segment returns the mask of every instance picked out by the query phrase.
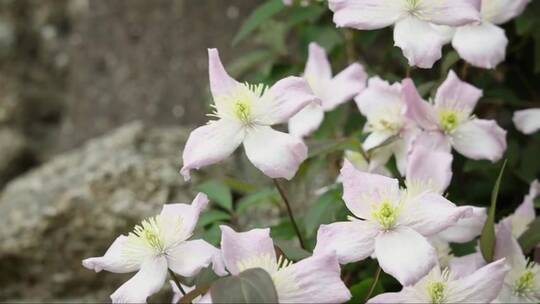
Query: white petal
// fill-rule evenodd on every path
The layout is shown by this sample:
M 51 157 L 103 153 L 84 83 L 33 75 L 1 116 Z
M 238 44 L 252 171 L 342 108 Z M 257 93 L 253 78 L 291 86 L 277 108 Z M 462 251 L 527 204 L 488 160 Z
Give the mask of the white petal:
M 434 23 L 442 25 L 457 26 L 468 24 L 472 22 L 480 21 L 480 0 L 454 0 L 450 1 L 430 0 L 421 0 L 419 5 L 422 10 L 421 13 L 421 17 L 425 20 L 429 20 Z
M 460 80 L 453 70 L 450 70 L 447 77 L 438 89 L 435 98 L 435 105 L 438 110 L 454 110 L 460 112 L 464 116 L 469 117 L 472 113 L 478 101 L 484 93 L 479 89 L 470 84 Z
M 244 142 L 244 146 L 247 156 L 252 163 L 267 176 L 271 178 L 284 178 L 289 180 L 293 178 L 300 165 L 307 157 L 307 146 L 299 139 L 289 134 L 277 131 L 265 126 L 254 126 L 248 133 Z
M 473 211 L 471 215 L 467 217 L 461 219 L 454 225 L 440 232 L 438 236 L 448 242 L 457 243 L 463 243 L 468 242 L 480 235 L 484 225 L 487 217 L 487 213 L 486 208 L 471 207 Z
M 478 25 L 469 25 L 458 28 L 452 41 L 452 45 L 456 50 L 460 57 L 472 65 L 480 68 L 493 69 L 505 59 L 508 40 L 503 29 L 488 22 L 484 22 Z
M 399 227 L 391 231 L 388 231 L 378 236 L 375 242 L 375 253 L 381 267 L 384 271 L 397 279 L 401 284 L 405 286 L 414 284 L 423 277 L 435 266 L 437 259 L 437 255 L 435 250 L 424 237 L 408 227 Z
M 361 92 L 366 87 L 367 74 L 359 63 L 353 63 L 334 77 L 327 85 L 324 96 L 321 96 L 323 108 L 327 111 L 330 111 L 334 109 L 338 106 L 348 101 Z
M 392 132 L 379 131 L 375 131 L 368 135 L 368 136 L 362 144 L 363 149 L 367 151 L 368 151 L 381 146 L 384 143 L 388 141 L 391 137 L 395 136 L 396 135 Z
M 162 237 L 164 240 L 166 247 L 169 245 L 176 244 L 187 239 L 191 236 L 199 218 L 200 213 L 205 209 L 209 201 L 205 193 L 198 193 L 191 205 L 185 204 L 165 204 L 162 209 L 160 215 L 165 227 L 160 227 L 162 230 Z M 181 228 L 177 227 L 179 221 L 181 224 Z
M 473 119 L 460 125 L 452 135 L 452 145 L 458 152 L 467 157 L 475 160 L 486 159 L 495 162 L 502 158 L 507 146 L 506 139 L 506 131 L 499 126 L 492 120 Z
M 417 141 L 411 148 L 408 161 L 406 177 L 407 177 L 407 185 L 413 184 L 417 186 L 421 186 L 439 193 L 443 193 L 449 185 L 452 178 L 452 165 L 453 157 L 451 153 L 438 151 L 419 145 Z
M 304 73 L 304 77 L 308 79 L 312 79 L 316 83 L 325 82 L 330 80 L 332 76 L 331 66 L 326 54 L 325 50 L 315 42 L 311 42 L 309 45 L 309 49 L 308 58 L 305 69 Z
M 449 267 L 451 271 L 453 277 L 458 278 L 464 277 L 470 275 L 478 269 L 486 265 L 486 263 L 482 256 L 481 252 L 476 252 L 471 254 L 459 257 L 454 258 L 449 261 Z
M 112 302 L 115 303 L 145 303 L 147 298 L 160 290 L 164 283 L 167 275 L 167 260 L 163 257 L 149 259 L 142 264 L 140 270 L 129 280 L 117 289 L 111 296 Z
M 304 108 L 290 119 L 288 125 L 290 134 L 297 137 L 303 137 L 308 136 L 318 129 L 322 122 L 324 118 L 324 112 L 321 105 L 315 104 L 310 104 Z
M 481 14 L 484 19 L 496 24 L 500 24 L 505 23 L 510 20 L 521 14 L 527 5 L 532 0 L 483 0 Z
M 115 273 L 124 273 L 131 272 L 135 271 L 139 269 L 139 265 L 133 263 L 124 257 L 122 253 L 126 242 L 128 241 L 128 237 L 121 235 L 115 240 L 106 252 L 103 257 L 96 257 L 84 259 L 82 263 L 85 268 L 93 270 L 97 272 L 104 270 Z
M 536 108 L 534 109 L 530 109 L 518 111 L 514 112 L 513 121 L 515 125 L 518 130 L 525 134 L 531 134 L 537 132 L 540 128 L 540 108 Z
M 392 24 L 400 18 L 404 12 L 402 1 L 359 0 L 329 0 L 329 7 L 334 13 L 333 22 L 339 27 L 351 27 L 364 30 L 383 28 Z
M 219 258 L 220 252 L 218 249 L 203 240 L 192 240 L 183 242 L 167 251 L 166 255 L 169 267 L 173 271 L 178 274 L 185 277 L 191 277 L 197 274 L 201 269 L 209 266 L 214 261 Z
M 368 82 L 368 87 L 355 97 L 355 101 L 361 113 L 370 121 L 375 121 L 382 117 L 387 118 L 385 114 L 391 113 L 397 115 L 402 114 L 402 110 L 404 105 L 401 95 L 401 83 L 396 83 L 392 84 L 377 77 L 371 77 Z M 393 123 L 395 119 L 391 119 Z M 399 116 L 394 118 L 399 119 Z
M 232 78 L 226 71 L 221 62 L 218 50 L 216 49 L 208 49 L 209 64 L 209 73 L 210 87 L 218 112 L 223 112 L 229 105 L 220 103 L 223 99 L 218 97 L 230 94 L 236 88 L 241 85 L 241 84 Z

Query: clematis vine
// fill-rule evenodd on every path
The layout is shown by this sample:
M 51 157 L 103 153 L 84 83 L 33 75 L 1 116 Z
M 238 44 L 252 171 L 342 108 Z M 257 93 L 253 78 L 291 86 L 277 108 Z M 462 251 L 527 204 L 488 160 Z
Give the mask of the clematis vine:
M 465 277 L 456 277 L 447 269 L 442 271 L 438 265 L 433 268 L 428 275 L 412 286 L 405 286 L 400 292 L 394 293 L 387 293 L 381 294 L 369 300 L 368 303 L 475 303 L 489 303 L 496 298 L 503 284 L 508 268 L 505 264 L 505 260 L 502 259 L 485 266 Z
M 289 132 L 293 135 L 300 137 L 308 136 L 313 132 L 318 129 L 324 118 L 324 113 L 332 110 L 341 104 L 349 100 L 365 88 L 365 84 L 367 79 L 367 75 L 362 66 L 358 63 L 354 63 L 332 78 L 331 66 L 324 49 L 317 44 L 313 42 L 309 46 L 309 50 L 308 59 L 303 76 L 317 97 L 320 98 L 321 104 L 313 103 L 304 108 L 289 120 Z
M 409 65 L 424 68 L 431 68 L 436 61 L 442 57 L 442 46 L 448 42 L 448 30 L 440 26 L 462 26 L 480 21 L 480 0 L 400 0 L 390 1 L 368 0 L 329 0 L 329 7 L 334 13 L 334 23 L 340 27 L 349 27 L 361 30 L 372 30 L 394 25 L 394 39 L 395 45 L 402 49 L 404 56 L 408 59 Z
M 513 121 L 515 125 L 518 130 L 525 134 L 532 134 L 540 130 L 540 108 L 534 108 L 532 109 L 521 110 L 515 112 L 513 117 Z
M 393 154 L 396 159 L 398 170 L 403 174 L 405 173 L 407 161 L 407 154 L 410 144 L 416 133 L 417 129 L 413 121 L 404 116 L 405 110 L 405 104 L 402 95 L 402 87 L 400 83 L 391 84 L 377 77 L 374 77 L 369 79 L 367 88 L 354 98 L 360 112 L 368 119 L 363 131 L 370 133 L 362 145 L 363 149 L 371 153 L 370 161 L 368 171 L 373 171 L 375 168 L 384 166 Z
M 468 215 L 471 211 L 469 207 L 457 207 L 427 185 L 423 187 L 418 183 L 408 189 L 400 189 L 398 180 L 378 175 L 358 171 L 351 163 L 345 160 L 341 173 L 344 191 L 343 197 L 348 209 L 355 215 L 346 222 L 339 222 L 320 226 L 317 236 L 317 243 L 314 251 L 315 255 L 335 250 L 341 265 L 362 260 L 374 254 L 383 270 L 393 276 L 403 285 L 413 284 L 428 273 L 436 263 L 438 254 L 425 237 L 434 235 L 456 223 L 461 218 Z
M 247 232 L 237 232 L 226 226 L 221 226 L 222 236 L 221 245 L 224 262 L 227 269 L 232 275 L 236 275 L 247 269 L 256 268 L 261 268 L 269 273 L 274 283 L 280 303 L 342 303 L 350 299 L 351 295 L 345 284 L 341 281 L 340 274 L 341 270 L 336 255 L 331 253 L 309 257 L 296 263 L 292 263 L 282 256 L 276 257 L 273 241 L 270 237 L 270 229 L 254 229 Z
M 113 303 L 141 303 L 146 302 L 147 297 L 159 291 L 165 282 L 168 269 L 182 276 L 189 277 L 196 275 L 201 269 L 212 264 L 215 272 L 222 275 L 226 274 L 222 264 L 219 250 L 203 240 L 189 240 L 197 223 L 200 213 L 206 206 L 208 202 L 206 195 L 199 193 L 191 204 L 166 204 L 159 215 L 145 220 L 126 236 L 122 235 L 117 238 L 102 257 L 94 257 L 83 260 L 82 265 L 97 272 L 104 270 L 116 273 L 126 273 L 138 271 L 133 277 L 117 289 L 111 296 Z
M 272 125 L 286 122 L 295 114 L 306 106 L 312 103 L 318 103 L 319 99 L 315 96 L 304 79 L 296 77 L 288 77 L 278 82 L 268 89 L 263 85 L 256 85 L 239 83 L 228 75 L 221 63 L 217 49 L 209 49 L 209 71 L 211 91 L 214 99 L 215 112 L 211 115 L 218 119 L 211 121 L 206 125 L 198 128 L 191 133 L 186 143 L 183 155 L 183 165 L 181 172 L 185 179 L 189 179 L 191 170 L 214 164 L 230 156 L 242 142 L 248 158 L 258 169 L 271 178 L 282 178 L 291 179 L 295 174 L 299 166 L 307 158 L 307 148 L 301 140 L 288 134 L 271 129 Z
M 452 39 L 452 45 L 456 50 L 461 58 L 474 66 L 482 68 L 490 69 L 494 68 L 505 59 L 508 41 L 504 29 L 498 26 L 507 22 L 521 14 L 530 0 L 482 0 L 481 7 L 481 22 L 474 24 L 465 25 L 457 28 Z
M 447 78 L 437 91 L 434 103 L 429 103 L 423 100 L 417 91 L 411 79 L 404 80 L 403 89 L 407 105 L 406 115 L 415 121 L 427 132 L 426 136 L 440 140 L 439 147 L 443 150 L 449 150 L 450 146 L 466 157 L 477 160 L 486 159 L 495 162 L 501 159 L 507 146 L 506 139 L 506 131 L 497 125 L 496 121 L 479 119 L 472 115 L 475 106 L 482 95 L 482 90 L 460 80 L 452 70 Z

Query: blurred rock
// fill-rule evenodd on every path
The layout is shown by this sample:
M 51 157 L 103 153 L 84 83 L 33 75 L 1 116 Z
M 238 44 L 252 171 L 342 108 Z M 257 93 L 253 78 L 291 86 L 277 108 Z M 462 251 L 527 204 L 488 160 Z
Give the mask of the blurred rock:
M 24 136 L 23 136 L 17 131 L 7 128 L 0 128 L 0 188 L 13 177 L 24 171 L 34 164 L 34 159 L 27 142 Z

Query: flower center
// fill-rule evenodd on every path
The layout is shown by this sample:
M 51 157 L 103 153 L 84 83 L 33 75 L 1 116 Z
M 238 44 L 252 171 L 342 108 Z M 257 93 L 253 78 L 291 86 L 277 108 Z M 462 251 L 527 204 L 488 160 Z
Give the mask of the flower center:
M 244 100 L 237 100 L 234 105 L 234 115 L 241 121 L 245 123 L 249 123 L 251 115 L 251 106 L 249 102 Z
M 157 251 L 163 252 L 164 248 L 164 244 L 159 223 L 159 216 L 155 216 L 142 221 L 141 225 L 136 225 L 133 232 L 128 235 L 128 238 L 144 243 Z
M 443 303 L 444 299 L 444 293 L 445 287 L 444 283 L 440 282 L 433 282 L 429 284 L 428 285 L 428 293 L 431 299 L 431 303 L 438 304 Z
M 515 281 L 513 292 L 517 295 L 524 295 L 530 293 L 534 288 L 535 279 L 535 275 L 532 270 L 527 270 Z
M 280 255 L 276 262 L 275 258 L 269 254 L 263 254 L 265 255 L 256 256 L 245 259 L 237 262 L 237 267 L 240 272 L 244 271 L 248 269 L 257 268 L 261 268 L 268 272 L 271 276 L 276 273 L 279 269 L 285 268 L 293 264 L 293 262 L 288 260 Z
M 459 118 L 457 113 L 455 111 L 449 110 L 444 110 L 439 113 L 439 116 L 440 124 L 442 128 L 445 132 L 450 132 L 454 131 L 457 127 L 459 122 Z
M 372 210 L 371 215 L 386 231 L 394 227 L 396 223 L 399 214 L 400 208 L 395 206 L 389 201 L 384 201 L 378 206 Z

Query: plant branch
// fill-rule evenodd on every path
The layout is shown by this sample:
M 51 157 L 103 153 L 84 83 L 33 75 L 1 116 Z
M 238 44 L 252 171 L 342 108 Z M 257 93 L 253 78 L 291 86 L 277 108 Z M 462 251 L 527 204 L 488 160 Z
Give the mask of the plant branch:
M 283 188 L 277 179 L 273 179 L 274 184 L 286 206 L 289 217 L 296 233 L 300 243 L 302 249 L 307 250 L 304 240 L 297 224 L 295 219 L 291 208 L 290 203 L 285 192 Z
M 367 302 L 370 298 L 378 282 L 380 277 L 381 271 L 382 270 L 380 266 L 378 266 L 378 268 L 376 272 L 374 280 L 372 284 L 364 301 L 364 303 L 368 303 Z
M 174 273 L 173 271 L 169 269 L 168 271 L 170 276 L 171 276 L 173 280 L 182 294 L 183 296 L 184 294 L 185 297 L 186 293 L 182 287 L 182 286 L 178 278 Z

